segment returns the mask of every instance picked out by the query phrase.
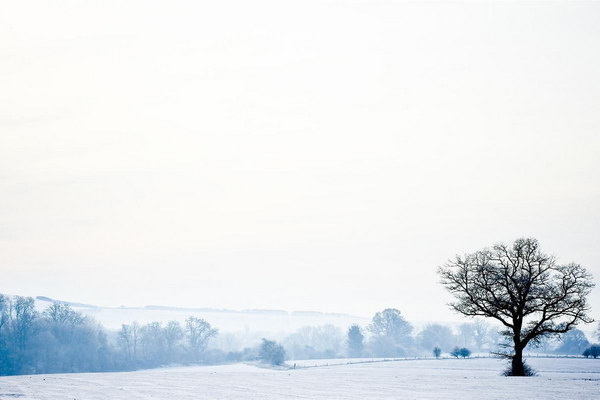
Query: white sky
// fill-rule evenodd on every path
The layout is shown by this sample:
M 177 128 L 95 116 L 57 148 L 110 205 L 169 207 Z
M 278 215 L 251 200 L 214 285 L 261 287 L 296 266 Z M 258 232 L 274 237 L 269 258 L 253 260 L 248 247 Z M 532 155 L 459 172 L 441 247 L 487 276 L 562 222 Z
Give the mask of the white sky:
M 0 293 L 47 296 L 102 305 L 163 305 L 332 311 L 368 316 L 386 307 L 400 308 L 409 319 L 456 319 L 444 304 L 449 300 L 434 271 L 453 255 L 524 236 L 534 236 L 563 262 L 578 261 L 600 278 L 600 3 L 409 3 L 389 1 L 172 1 L 128 0 L 0 1 Z M 600 289 L 591 296 L 595 317 L 600 317 Z

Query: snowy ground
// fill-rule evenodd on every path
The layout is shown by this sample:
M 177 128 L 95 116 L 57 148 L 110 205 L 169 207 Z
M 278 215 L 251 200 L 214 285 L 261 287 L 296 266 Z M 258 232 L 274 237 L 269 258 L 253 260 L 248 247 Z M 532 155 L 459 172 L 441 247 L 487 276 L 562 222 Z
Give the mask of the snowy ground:
M 536 399 L 597 399 L 600 392 L 600 360 L 574 359 L 531 359 L 529 363 L 539 371 L 539 376 L 530 378 L 509 378 L 498 375 L 504 366 L 504 361 L 493 359 L 448 360 L 413 360 L 333 365 L 285 370 L 276 370 L 241 364 L 221 366 L 169 368 L 121 373 L 36 375 L 0 378 L 0 399 L 70 399 L 83 400 L 106 399 L 304 399 L 363 399 L 367 398 L 388 399 Z

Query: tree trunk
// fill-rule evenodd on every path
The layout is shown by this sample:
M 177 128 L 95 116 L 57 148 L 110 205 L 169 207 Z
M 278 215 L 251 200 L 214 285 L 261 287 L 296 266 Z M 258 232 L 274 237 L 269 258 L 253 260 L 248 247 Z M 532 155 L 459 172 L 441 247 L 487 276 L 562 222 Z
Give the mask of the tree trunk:
M 511 373 L 512 376 L 525 376 L 525 370 L 523 362 L 523 349 L 519 346 L 515 346 L 515 354 L 512 356 Z

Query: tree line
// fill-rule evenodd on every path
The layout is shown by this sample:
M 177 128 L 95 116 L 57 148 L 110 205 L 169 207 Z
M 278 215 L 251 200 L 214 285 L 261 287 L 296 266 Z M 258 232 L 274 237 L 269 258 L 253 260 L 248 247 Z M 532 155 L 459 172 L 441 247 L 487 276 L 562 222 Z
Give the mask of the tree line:
M 107 335 L 102 327 L 66 306 L 57 303 L 52 305 L 42 313 L 36 312 L 34 298 L 17 296 L 13 299 L 0 294 L 0 375 L 65 372 L 104 371 L 117 369 L 117 365 L 107 341 Z
M 451 346 L 448 337 L 459 337 L 452 334 L 449 328 L 439 325 L 430 325 L 414 337 L 413 328 L 396 309 L 388 309 L 375 314 L 371 323 L 365 329 L 353 324 L 345 335 L 340 328 L 331 325 L 307 326 L 283 337 L 278 344 L 273 340 L 248 340 L 254 344 L 243 347 L 234 345 L 224 351 L 215 340 L 219 332 L 203 319 L 191 316 L 182 324 L 178 321 L 123 324 L 117 332 L 107 331 L 102 325 L 74 310 L 67 304 L 55 302 L 42 312 L 36 311 L 34 298 L 17 296 L 13 298 L 0 294 L 0 375 L 72 372 L 94 372 L 130 370 L 176 364 L 210 364 L 230 362 L 263 360 L 280 363 L 287 359 L 304 359 L 354 357 L 398 357 L 429 352 L 435 346 Z M 482 325 L 474 324 L 469 331 L 464 325 L 460 330 L 464 344 L 470 336 L 477 349 L 484 345 L 489 329 Z
M 370 323 L 364 326 L 352 325 L 345 331 L 333 325 L 307 326 L 287 335 L 271 338 L 243 337 L 243 334 L 221 334 L 205 320 L 191 316 L 182 324 L 178 321 L 123 324 L 118 331 L 108 331 L 93 319 L 75 311 L 68 304 L 54 303 L 42 312 L 36 311 L 34 298 L 17 296 L 13 298 L 0 294 L 0 375 L 70 372 L 89 372 L 122 371 L 171 365 L 212 364 L 245 361 L 260 361 L 277 365 L 289 360 L 333 358 L 438 356 L 468 357 L 471 352 L 489 353 L 502 345 L 503 336 L 492 326 L 479 319 L 452 328 L 441 324 L 430 324 L 418 330 L 404 318 L 400 310 L 389 308 L 375 314 Z M 546 338 L 528 346 L 530 352 L 545 353 L 582 354 L 594 358 L 599 356 L 598 345 L 592 345 L 582 331 L 574 329 L 563 335 L 561 340 Z M 600 326 L 597 335 L 600 341 Z
M 304 327 L 291 334 L 281 338 L 279 342 L 272 340 L 263 341 L 264 348 L 259 359 L 278 366 L 282 359 L 293 360 L 339 358 L 408 357 L 445 357 L 466 358 L 475 353 L 486 355 L 495 355 L 507 346 L 506 337 L 498 326 L 493 326 L 480 319 L 453 327 L 435 323 L 429 324 L 418 330 L 404 318 L 399 310 L 389 308 L 375 314 L 370 323 L 362 327 L 356 324 L 349 327 L 345 333 L 339 328 L 332 325 L 312 326 Z M 528 354 L 546 354 L 595 357 L 600 357 L 599 346 L 591 343 L 583 331 L 575 328 L 560 336 L 546 337 L 542 340 L 530 343 L 525 349 Z M 600 324 L 593 337 L 600 342 Z
M 99 323 L 73 310 L 68 304 L 54 303 L 41 313 L 36 310 L 34 298 L 17 296 L 13 298 L 0 294 L 0 375 L 70 372 L 93 372 L 120 371 L 141 368 L 148 368 L 175 363 L 199 363 L 205 361 L 203 357 L 209 340 L 217 334 L 217 330 L 211 327 L 209 323 L 200 318 L 189 317 L 182 326 L 178 321 L 171 321 L 164 325 L 158 321 L 143 325 L 135 322 L 121 327 L 118 332 L 107 332 Z

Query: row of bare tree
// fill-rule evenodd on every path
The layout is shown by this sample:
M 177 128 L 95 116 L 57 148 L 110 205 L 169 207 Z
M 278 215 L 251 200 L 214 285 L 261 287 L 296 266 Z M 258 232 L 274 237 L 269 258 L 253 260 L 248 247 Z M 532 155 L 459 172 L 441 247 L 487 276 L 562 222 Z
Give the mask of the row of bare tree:
M 52 305 L 42 313 L 36 312 L 34 298 L 16 296 L 12 298 L 0 294 L 0 375 L 26 374 L 46 372 L 75 372 L 112 370 L 118 366 L 108 345 L 107 336 L 102 327 L 66 306 L 58 303 Z
M 174 363 L 196 363 L 204 361 L 203 357 L 210 339 L 217 335 L 218 331 L 205 320 L 191 316 L 185 322 L 184 327 L 177 321 L 170 321 L 164 325 L 159 322 L 152 322 L 142 326 L 136 322 L 122 325 L 117 337 L 117 341 L 125 360 L 125 365 L 131 368 L 146 367 L 151 367 Z
M 187 319 L 184 327 L 174 320 L 164 326 L 157 321 L 142 326 L 135 322 L 129 325 L 123 325 L 120 331 L 116 334 L 108 332 L 94 320 L 75 311 L 68 305 L 60 303 L 54 303 L 43 312 L 37 312 L 33 298 L 17 296 L 13 298 L 0 294 L 0 375 L 69 372 L 92 372 L 125 370 L 146 367 L 152 367 L 174 363 L 195 363 L 202 362 L 204 353 L 209 340 L 217 334 L 217 330 L 211 327 L 209 323 L 200 318 L 192 317 Z
M 36 311 L 34 299 L 26 297 L 8 297 L 0 294 L 0 375 L 66 372 L 113 371 L 155 367 L 174 364 L 219 363 L 261 359 L 260 338 L 228 333 L 221 335 L 205 320 L 191 316 L 183 324 L 178 321 L 124 324 L 118 332 L 108 332 L 91 318 L 84 316 L 65 304 L 55 303 L 42 312 Z M 353 325 L 344 333 L 341 329 L 332 325 L 308 326 L 281 338 L 279 345 L 284 352 L 278 358 L 293 360 L 322 358 L 431 356 L 433 349 L 449 354 L 456 347 L 468 348 L 477 352 L 490 352 L 502 345 L 503 336 L 493 327 L 478 319 L 458 326 L 455 330 L 440 324 L 430 324 L 417 332 L 397 309 L 386 309 L 373 315 L 372 322 L 364 327 Z M 538 348 L 531 348 L 530 352 L 581 354 L 590 344 L 583 332 L 573 329 L 564 335 L 560 341 L 549 338 L 533 343 Z

